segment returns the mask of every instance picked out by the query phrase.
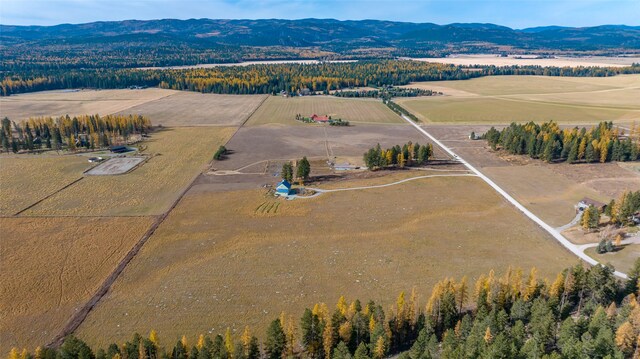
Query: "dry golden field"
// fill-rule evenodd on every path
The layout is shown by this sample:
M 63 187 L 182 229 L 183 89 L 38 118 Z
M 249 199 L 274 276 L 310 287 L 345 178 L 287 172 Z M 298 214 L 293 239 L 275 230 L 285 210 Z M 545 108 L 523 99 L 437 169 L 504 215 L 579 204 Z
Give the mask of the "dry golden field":
M 401 118 L 378 100 L 368 99 L 349 99 L 326 96 L 293 97 L 287 98 L 279 96 L 270 96 L 249 119 L 247 125 L 277 124 L 313 126 L 313 124 L 305 124 L 295 120 L 296 113 L 308 117 L 314 114 L 327 115 L 356 123 L 389 123 L 396 124 L 404 122 Z
M 608 203 L 608 198 L 585 186 L 571 181 L 543 166 L 531 166 L 518 166 L 490 167 L 484 168 L 483 172 L 508 192 L 522 204 L 533 212 L 550 225 L 558 227 L 568 223 L 575 217 L 574 205 L 583 197 L 588 197 Z
M 443 92 L 445 96 L 418 98 L 406 98 L 396 100 L 422 120 L 429 123 L 507 124 L 511 122 L 542 121 L 554 120 L 561 123 L 595 123 L 606 120 L 629 122 L 640 119 L 640 104 L 637 100 L 640 96 L 640 75 L 626 75 L 604 78 L 584 78 L 525 76 L 495 76 L 459 81 L 423 82 L 407 85 L 407 87 L 418 87 L 431 89 Z
M 350 299 L 373 299 L 386 305 L 392 303 L 399 292 L 416 286 L 423 306 L 433 283 L 443 277 L 468 275 L 471 279 L 493 268 L 501 270 L 510 265 L 523 267 L 538 266 L 542 276 L 548 276 L 578 260 L 504 201 L 479 179 L 471 177 L 420 179 L 389 188 L 324 194 L 314 199 L 286 201 L 265 196 L 264 190 L 207 192 L 206 185 L 195 187 L 173 211 L 78 330 L 77 335 L 91 344 L 104 347 L 111 342 L 122 342 L 134 332 L 146 333 L 155 328 L 163 340 L 172 343 L 185 333 L 192 342 L 199 333 L 221 333 L 228 326 L 237 332 L 248 325 L 262 337 L 267 324 L 284 311 L 298 318 L 304 308 L 318 302 L 334 303 L 342 293 Z M 262 211 L 266 204 L 272 211 Z
M 60 189 L 66 185 L 82 177 L 82 172 L 89 167 L 86 157 L 80 156 L 30 155 L 21 155 L 19 156 L 0 156 L 0 215 L 12 215 L 20 211 Z
M 479 55 L 459 55 L 443 58 L 418 58 L 413 60 L 466 66 L 475 65 L 514 66 L 514 65 L 523 66 L 533 65 L 538 66 L 573 67 L 583 66 L 610 67 L 631 66 L 634 62 L 638 62 L 639 57 L 606 57 L 602 56 L 586 57 L 565 57 L 561 56 L 553 58 L 540 59 L 529 57 L 516 58 L 512 56 L 508 57 L 501 57 L 496 55 L 484 54 Z
M 65 215 L 82 216 L 155 215 L 163 213 L 179 195 L 182 190 L 204 169 L 218 147 L 226 142 L 234 132 L 236 128 L 218 127 L 207 127 L 205 128 L 180 128 L 166 129 L 155 133 L 150 140 L 144 143 L 147 147 L 145 153 L 155 156 L 130 173 L 116 176 L 90 176 L 51 197 L 24 213 L 24 215 Z
M 94 293 L 102 282 L 151 224 L 152 218 L 138 217 L 134 218 L 0 218 L 1 237 L 0 242 L 0 270 L 2 277 L 0 284 L 0 305 L 2 312 L 0 319 L 0 352 L 7 353 L 12 346 L 33 348 L 37 345 L 42 345 L 51 340 L 66 323 L 77 308 L 81 307 Z
M 141 104 L 178 93 L 178 91 L 153 88 L 141 90 L 83 90 L 74 92 L 66 90 L 47 91 L 15 95 L 0 98 L 0 117 L 8 117 L 12 120 L 17 121 L 31 117 L 40 116 L 53 116 L 95 114 L 110 114 L 122 111 Z
M 257 107 L 265 99 L 266 95 L 229 95 L 207 94 L 192 92 L 178 92 L 173 95 L 132 107 L 121 113 L 124 114 L 134 113 L 148 116 L 154 125 L 160 125 L 172 127 L 217 125 L 228 126 L 240 125 Z

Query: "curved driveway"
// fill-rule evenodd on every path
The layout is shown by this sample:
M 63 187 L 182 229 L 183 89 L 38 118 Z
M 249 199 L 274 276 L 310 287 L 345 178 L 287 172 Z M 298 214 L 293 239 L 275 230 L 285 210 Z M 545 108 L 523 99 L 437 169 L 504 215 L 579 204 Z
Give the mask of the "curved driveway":
M 509 202 L 529 218 L 540 226 L 558 241 L 561 245 L 586 262 L 592 265 L 599 265 L 599 262 L 585 254 L 580 247 L 572 243 L 559 232 L 538 217 L 526 208 L 489 178 L 482 173 L 473 166 L 453 152 L 453 151 L 403 114 L 402 118 L 416 128 L 420 132 L 436 144 L 483 180 Z M 628 279 L 627 274 L 616 270 L 614 273 L 617 277 L 624 279 Z

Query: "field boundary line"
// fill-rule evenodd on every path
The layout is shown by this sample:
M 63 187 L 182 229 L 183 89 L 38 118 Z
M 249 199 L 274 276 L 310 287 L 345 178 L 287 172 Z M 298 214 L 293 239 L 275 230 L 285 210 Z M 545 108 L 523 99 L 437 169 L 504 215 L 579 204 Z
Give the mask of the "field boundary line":
M 401 115 L 402 118 L 413 126 L 420 132 L 474 173 L 484 181 L 506 200 L 514 206 L 527 217 L 537 224 L 555 239 L 564 247 L 581 259 L 592 265 L 602 265 L 600 262 L 587 255 L 576 245 L 572 243 L 559 232 L 541 219 L 536 215 L 525 207 L 507 192 L 499 186 L 492 180 L 466 161 L 453 152 L 450 148 L 445 145 L 424 129 L 412 121 L 408 117 Z M 628 274 L 618 271 L 614 271 L 614 275 L 623 279 L 628 279 Z
M 271 95 L 266 94 L 264 97 L 258 105 L 251 111 L 240 125 L 239 128 L 243 127 L 248 121 L 255 113 L 264 103 Z
M 24 212 L 36 206 L 47 199 L 53 196 L 66 189 L 84 179 L 84 177 L 81 177 L 67 184 L 61 188 L 46 196 L 25 208 L 15 213 L 13 216 L 18 216 Z

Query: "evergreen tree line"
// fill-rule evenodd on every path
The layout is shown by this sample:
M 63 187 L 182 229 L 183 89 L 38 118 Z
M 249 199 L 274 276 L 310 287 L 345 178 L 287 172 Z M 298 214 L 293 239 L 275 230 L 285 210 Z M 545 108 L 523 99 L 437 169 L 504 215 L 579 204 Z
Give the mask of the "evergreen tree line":
M 394 102 L 390 99 L 383 98 L 383 103 L 389 108 L 396 113 L 402 116 L 403 115 L 407 117 L 413 121 L 414 122 L 420 122 L 420 121 L 415 115 L 408 111 L 398 104 Z
M 397 145 L 387 149 L 382 149 L 379 143 L 376 147 L 368 150 L 364 155 L 364 162 L 367 167 L 372 170 L 389 168 L 392 167 L 403 168 L 406 166 L 419 166 L 425 164 L 433 155 L 433 148 L 431 144 L 423 145 L 416 143 L 408 142 L 401 147 Z
M 395 97 L 414 97 L 440 95 L 443 93 L 439 92 L 435 92 L 431 90 L 415 88 L 387 87 L 387 88 L 368 90 L 342 90 L 334 92 L 333 95 L 337 97 L 352 98 L 380 98 L 389 99 Z
M 491 75 L 538 75 L 561 76 L 610 76 L 629 73 L 640 73 L 640 65 L 621 68 L 580 67 L 576 68 L 544 68 L 536 66 L 522 66 L 500 67 L 490 66 L 478 67 L 471 71 L 466 67 L 406 60 L 373 60 L 349 63 L 291 64 L 260 64 L 248 66 L 235 66 L 208 68 L 182 69 L 127 69 L 107 67 L 99 69 L 65 68 L 40 70 L 24 69 L 5 72 L 4 77 L 0 83 L 0 95 L 5 96 L 18 93 L 69 88 L 97 88 L 102 89 L 125 88 L 132 86 L 147 86 L 207 93 L 232 94 L 273 94 L 283 91 L 294 93 L 303 89 L 325 92 L 347 88 L 366 86 L 392 86 L 403 85 L 416 81 L 449 80 L 459 80 Z
M 638 258 L 626 282 L 620 282 L 614 276 L 612 267 L 599 265 L 586 269 L 580 264 L 559 272 L 553 281 L 540 280 L 535 267 L 525 276 L 521 270 L 508 269 L 502 276 L 497 276 L 494 271 L 480 276 L 470 288 L 465 277 L 458 281 L 448 278 L 440 281 L 433 288 L 425 306 L 421 308 L 415 288 L 407 299 L 403 291 L 385 312 L 383 306 L 372 301 L 364 304 L 357 300 L 350 302 L 341 296 L 333 310 L 323 303 L 307 308 L 298 322 L 284 312 L 269 325 L 262 343 L 246 327 L 238 339 L 229 330 L 212 338 L 201 334 L 192 346 L 184 335 L 177 343 L 163 342 L 155 331 L 151 331 L 147 339 L 136 333 L 132 340 L 120 345 L 115 343 L 95 352 L 80 339 L 70 336 L 59 349 L 37 348 L 33 353 L 13 348 L 8 359 L 274 359 L 297 358 L 326 359 L 381 359 L 399 352 L 402 359 L 449 358 L 636 358 L 640 349 L 640 304 L 639 297 L 640 263 Z
M 8 152 L 32 151 L 43 149 L 52 149 L 57 150 L 66 149 L 73 150 L 80 148 L 94 149 L 105 147 L 118 143 L 126 143 L 132 135 L 139 135 L 146 134 L 151 128 L 151 122 L 147 117 L 140 115 L 109 115 L 105 116 L 95 115 L 84 115 L 71 117 L 68 115 L 60 117 L 42 117 L 30 118 L 19 123 L 9 120 L 6 116 L 2 121 L 0 135 L 0 141 L 3 151 Z
M 629 135 L 625 136 L 614 127 L 612 122 L 602 122 L 588 130 L 584 128 L 561 129 L 556 122 L 550 121 L 541 125 L 531 122 L 523 125 L 514 123 L 500 131 L 492 127 L 483 137 L 494 150 L 501 149 L 511 154 L 525 155 L 548 162 L 589 163 L 593 162 L 626 161 L 637 161 L 640 157 L 640 128 L 636 128 L 635 123 Z

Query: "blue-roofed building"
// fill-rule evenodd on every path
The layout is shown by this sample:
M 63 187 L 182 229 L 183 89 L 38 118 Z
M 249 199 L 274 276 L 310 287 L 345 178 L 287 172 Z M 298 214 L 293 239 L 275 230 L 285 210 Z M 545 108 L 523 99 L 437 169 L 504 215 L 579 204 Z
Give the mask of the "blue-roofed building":
M 288 196 L 291 192 L 291 185 L 287 180 L 283 180 L 277 184 L 275 194 L 277 195 L 284 196 Z

